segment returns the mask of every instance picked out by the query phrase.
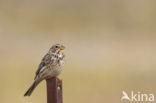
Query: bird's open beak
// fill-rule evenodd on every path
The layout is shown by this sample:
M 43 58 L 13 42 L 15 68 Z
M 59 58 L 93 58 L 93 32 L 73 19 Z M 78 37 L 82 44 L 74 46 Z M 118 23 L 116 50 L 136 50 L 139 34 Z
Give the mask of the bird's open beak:
M 59 46 L 61 47 L 58 49 L 63 50 L 66 48 L 64 46 Z

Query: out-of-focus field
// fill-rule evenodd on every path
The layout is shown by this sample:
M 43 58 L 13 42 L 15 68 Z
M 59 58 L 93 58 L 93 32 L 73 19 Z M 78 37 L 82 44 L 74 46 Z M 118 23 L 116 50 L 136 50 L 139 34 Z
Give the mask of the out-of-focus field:
M 123 0 L 114 1 L 106 0 L 103 1 L 99 0 L 94 1 L 84 0 L 53 0 L 55 1 L 47 0 L 33 0 L 35 1 L 27 0 L 23 1 L 17 0 L 0 0 L 0 82 L 0 103 L 46 103 L 46 86 L 44 81 L 36 88 L 31 97 L 24 97 L 23 95 L 33 81 L 37 67 L 45 53 L 46 53 L 53 43 L 63 43 L 66 47 L 66 64 L 64 70 L 60 76 L 63 80 L 63 95 L 64 103 L 121 103 L 122 91 L 125 90 L 128 94 L 132 91 L 144 93 L 152 93 L 156 95 L 156 38 L 156 2 L 153 0 L 133 0 L 129 1 Z

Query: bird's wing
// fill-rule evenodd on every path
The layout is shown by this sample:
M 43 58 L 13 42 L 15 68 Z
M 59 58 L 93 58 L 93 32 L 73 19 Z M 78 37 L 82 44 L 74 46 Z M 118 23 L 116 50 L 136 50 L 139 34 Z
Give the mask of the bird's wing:
M 37 72 L 36 70 L 36 75 L 34 79 L 36 79 L 37 75 L 39 74 L 42 68 L 46 65 L 50 63 L 50 60 L 51 58 L 49 54 L 46 54 L 43 58 L 41 62 L 38 67 Z

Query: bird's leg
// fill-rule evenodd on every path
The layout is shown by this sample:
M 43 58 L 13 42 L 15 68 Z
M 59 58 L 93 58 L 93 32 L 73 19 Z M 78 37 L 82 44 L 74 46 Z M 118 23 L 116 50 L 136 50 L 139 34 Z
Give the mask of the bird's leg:
M 61 85 L 61 80 L 58 76 L 57 78 L 57 87 L 60 87 Z

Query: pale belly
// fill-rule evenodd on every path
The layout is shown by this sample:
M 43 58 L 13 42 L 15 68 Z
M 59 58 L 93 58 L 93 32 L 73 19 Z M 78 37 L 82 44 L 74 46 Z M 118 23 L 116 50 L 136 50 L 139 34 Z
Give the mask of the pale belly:
M 45 79 L 46 79 L 58 76 L 61 72 L 63 69 L 63 64 L 62 66 L 58 65 L 54 66 L 52 68 L 48 67 L 49 68 L 44 69 L 44 71 L 42 71 L 39 75 L 40 78 Z
M 38 76 L 41 80 L 50 78 L 55 77 L 59 75 L 63 69 L 64 65 L 64 61 L 62 60 L 63 61 L 58 61 L 60 62 L 55 65 L 54 66 L 55 63 L 52 64 L 54 65 L 50 65 L 43 67 L 40 71 L 40 72 Z
M 52 77 L 57 76 L 60 74 L 63 68 L 64 67 L 57 66 L 49 69 L 48 76 Z

